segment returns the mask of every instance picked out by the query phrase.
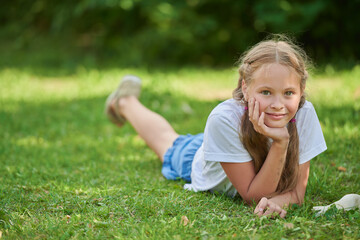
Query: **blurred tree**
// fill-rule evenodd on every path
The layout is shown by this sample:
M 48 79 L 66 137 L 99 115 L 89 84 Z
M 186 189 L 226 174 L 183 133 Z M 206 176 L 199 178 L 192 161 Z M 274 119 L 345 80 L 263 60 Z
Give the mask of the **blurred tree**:
M 68 0 L 57 1 L 53 0 L 14 0 L 3 1 L 0 9 L 1 33 L 2 38 L 15 38 L 19 45 L 23 46 L 37 35 L 70 36 L 73 41 L 66 43 L 79 47 L 85 51 L 93 51 L 105 56 L 118 56 L 125 59 L 130 63 L 150 62 L 155 63 L 198 63 L 210 65 L 228 64 L 235 61 L 237 56 L 249 46 L 260 40 L 269 33 L 287 33 L 297 38 L 316 60 L 328 61 L 330 58 L 358 60 L 360 55 L 360 48 L 357 42 L 359 37 L 360 29 L 360 16 L 357 12 L 360 5 L 360 0 L 345 1 L 335 0 L 296 0 L 292 1 L 280 0 L 247 0 L 241 1 L 219 0 L 187 0 L 183 1 L 165 0 L 82 0 L 76 2 Z

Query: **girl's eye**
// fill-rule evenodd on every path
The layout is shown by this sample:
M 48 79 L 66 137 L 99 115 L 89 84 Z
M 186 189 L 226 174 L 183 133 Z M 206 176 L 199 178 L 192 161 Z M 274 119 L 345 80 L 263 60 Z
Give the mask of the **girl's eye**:
M 290 96 L 294 94 L 292 91 L 289 91 L 285 92 L 286 97 L 287 96 Z
M 270 95 L 270 91 L 266 90 L 264 90 L 260 93 L 267 96 L 268 95 Z

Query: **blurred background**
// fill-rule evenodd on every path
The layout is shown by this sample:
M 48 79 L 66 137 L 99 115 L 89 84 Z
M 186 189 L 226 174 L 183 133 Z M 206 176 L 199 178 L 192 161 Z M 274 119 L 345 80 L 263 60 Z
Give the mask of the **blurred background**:
M 0 66 L 22 65 L 33 66 L 45 64 L 50 67 L 70 67 L 78 65 L 94 66 L 122 66 L 126 67 L 153 66 L 185 66 L 192 65 L 229 67 L 234 64 L 242 52 L 271 33 L 285 33 L 295 38 L 318 65 L 333 64 L 338 67 L 350 68 L 359 63 L 360 51 L 360 27 L 359 0 L 297 0 L 293 1 L 279 0 L 244 0 L 240 1 L 220 0 L 185 0 L 181 1 L 169 0 L 83 0 L 76 1 L 67 0 L 13 0 L 2 1 L 0 11 L 0 44 Z

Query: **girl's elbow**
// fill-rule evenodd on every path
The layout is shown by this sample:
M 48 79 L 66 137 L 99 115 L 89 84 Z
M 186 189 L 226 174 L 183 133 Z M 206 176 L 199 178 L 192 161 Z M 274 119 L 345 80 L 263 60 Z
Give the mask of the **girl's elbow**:
M 295 191 L 291 192 L 294 194 L 292 194 L 294 199 L 296 199 L 296 204 L 300 205 L 301 206 L 303 204 L 304 200 L 304 194 L 302 194 L 296 191 L 296 188 Z
M 268 193 L 268 194 L 256 192 L 249 192 L 251 191 L 241 194 L 239 193 L 242 198 L 248 205 L 257 204 L 263 197 L 267 198 L 271 198 L 276 193 Z
M 252 205 L 257 203 L 257 201 L 255 199 L 251 198 L 242 198 L 248 205 Z
M 246 195 L 240 195 L 245 202 L 249 205 L 257 204 L 260 201 L 262 197 L 257 196 L 250 194 Z
M 239 192 L 238 192 L 243 201 L 247 203 L 248 205 L 252 205 L 253 203 L 257 203 L 254 197 L 253 197 L 248 194 L 242 194 Z
M 298 199 L 298 204 L 301 206 L 304 202 L 304 196 L 302 196 L 302 197 Z

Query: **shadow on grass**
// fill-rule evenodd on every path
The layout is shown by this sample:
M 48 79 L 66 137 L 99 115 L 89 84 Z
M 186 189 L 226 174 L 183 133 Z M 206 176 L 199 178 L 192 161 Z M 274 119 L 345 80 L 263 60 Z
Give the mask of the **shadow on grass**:
M 152 179 L 161 179 L 160 162 L 136 134 L 128 123 L 121 130 L 109 122 L 103 113 L 106 96 L 100 97 L 51 103 L 30 104 L 26 102 L 19 102 L 16 111 L 12 112 L 0 111 L 0 124 L 3 128 L 3 139 L 0 147 L 2 163 L 5 167 L 0 170 L 3 179 L 7 184 L 16 183 L 20 185 L 67 184 L 71 186 L 96 186 L 100 184 L 118 185 L 128 181 L 135 182 Z M 162 114 L 174 127 L 181 134 L 202 132 L 208 115 L 218 101 L 205 102 L 165 93 L 161 95 L 155 94 L 148 89 L 144 89 L 140 100 L 155 111 Z
M 199 201 L 193 199 L 213 199 L 211 195 L 196 194 L 182 190 L 183 181 L 168 181 L 161 174 L 161 163 L 154 154 L 136 134 L 129 124 L 120 129 L 111 124 L 103 114 L 104 103 L 107 96 L 51 103 L 31 104 L 26 102 L 12 103 L 18 105 L 16 111 L 10 112 L 0 111 L 0 124 L 3 128 L 2 140 L 0 144 L 0 160 L 2 164 L 0 171 L 0 202 L 3 212 L 3 228 L 8 229 L 20 228 L 26 223 L 19 215 L 29 212 L 31 219 L 46 216 L 62 223 L 64 216 L 71 215 L 74 222 L 80 221 L 80 225 L 74 225 L 74 229 L 82 229 L 81 221 L 100 219 L 109 222 L 112 215 L 118 225 L 125 219 L 131 227 L 153 216 L 173 218 L 183 211 L 179 206 L 188 206 L 195 201 L 197 206 Z M 148 89 L 144 89 L 141 100 L 153 110 L 162 114 L 181 133 L 197 133 L 202 131 L 208 114 L 218 102 L 214 101 L 204 102 L 166 93 L 158 95 Z M 75 214 L 81 215 L 83 220 L 76 220 Z M 28 234 L 20 230 L 18 234 Z M 117 225 L 116 229 L 124 229 Z M 57 232 L 54 228 L 50 232 Z M 107 225 L 112 229 L 113 225 Z

